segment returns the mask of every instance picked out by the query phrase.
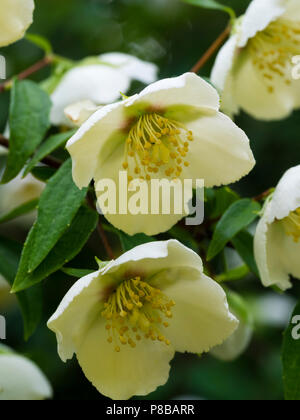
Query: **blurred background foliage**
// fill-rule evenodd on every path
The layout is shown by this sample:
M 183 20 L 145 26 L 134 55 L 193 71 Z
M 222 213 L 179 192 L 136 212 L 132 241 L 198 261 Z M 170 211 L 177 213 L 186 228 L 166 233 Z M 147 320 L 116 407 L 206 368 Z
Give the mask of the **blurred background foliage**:
M 50 40 L 56 53 L 74 59 L 112 51 L 122 51 L 159 64 L 161 77 L 176 76 L 190 69 L 224 28 L 228 19 L 227 15 L 221 12 L 193 7 L 176 0 L 36 0 L 35 20 L 29 32 L 42 35 Z M 253 307 L 257 294 L 268 294 L 269 306 L 262 302 L 261 306 L 272 313 L 262 315 L 257 322 L 255 336 L 249 349 L 239 360 L 231 363 L 220 362 L 207 355 L 201 357 L 185 355 L 178 355 L 173 362 L 169 382 L 147 398 L 160 399 L 184 398 L 203 399 L 283 399 L 282 389 L 280 351 L 283 330 L 293 305 L 292 297 L 284 298 L 277 305 L 276 294 L 263 290 L 258 280 L 251 277 L 233 287 L 249 299 Z M 13 297 L 3 305 L 0 294 L 0 313 L 7 316 L 8 344 L 36 361 L 48 376 L 55 390 L 55 399 L 97 399 L 102 398 L 84 376 L 75 360 L 65 365 L 58 359 L 55 336 L 45 327 L 45 322 L 54 311 L 64 294 L 75 280 L 59 272 L 47 280 L 45 287 L 45 318 L 39 329 L 27 343 L 23 343 L 22 319 Z M 257 160 L 257 166 L 249 176 L 233 187 L 244 196 L 254 196 L 276 184 L 285 170 L 299 164 L 300 148 L 299 136 L 300 112 L 295 112 L 289 119 L 278 122 L 267 123 L 255 120 L 242 113 L 235 122 L 246 131 L 251 141 L 251 145 Z M 11 76 L 23 70 L 41 58 L 43 53 L 24 39 L 13 46 L 0 51 L 7 58 L 7 74 Z M 97 247 L 95 238 L 76 260 L 77 267 L 96 268 L 93 257 L 97 253 L 101 258 L 101 252 Z M 4 129 L 7 120 L 9 92 L 0 95 L 0 132 Z M 222 3 L 231 5 L 240 16 L 245 10 L 250 0 L 226 0 Z M 11 236 L 22 238 L 26 235 L 18 228 L 5 227 Z M 44 69 L 33 77 L 37 81 L 42 80 L 49 75 L 49 69 Z M 201 71 L 201 75 L 209 76 L 213 62 L 212 58 Z M 142 87 L 136 84 L 132 91 L 137 91 Z M 296 297 L 299 287 L 292 292 Z

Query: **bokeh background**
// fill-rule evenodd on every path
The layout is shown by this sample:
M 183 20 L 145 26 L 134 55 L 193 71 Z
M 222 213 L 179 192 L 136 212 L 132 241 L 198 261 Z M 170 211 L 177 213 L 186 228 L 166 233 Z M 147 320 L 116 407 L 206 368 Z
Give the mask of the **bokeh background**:
M 176 76 L 190 69 L 225 27 L 228 19 L 226 13 L 198 8 L 174 0 L 36 0 L 35 20 L 29 32 L 41 34 L 50 40 L 56 53 L 74 59 L 81 59 L 87 56 L 113 51 L 122 51 L 159 64 L 161 77 Z M 147 398 L 156 399 L 196 398 L 201 399 L 263 399 L 274 400 L 283 398 L 281 374 L 280 351 L 283 330 L 286 324 L 296 296 L 300 294 L 297 287 L 287 296 L 278 297 L 275 293 L 265 291 L 260 285 L 258 279 L 249 278 L 241 285 L 233 286 L 244 295 L 253 309 L 260 305 L 261 314 L 257 315 L 255 336 L 247 352 L 235 362 L 229 363 L 220 362 L 208 355 L 201 357 L 186 355 L 178 355 L 173 362 L 169 382 Z M 61 273 L 49 278 L 45 284 L 45 318 L 39 329 L 27 343 L 23 343 L 22 318 L 13 298 L 3 304 L 0 297 L 0 313 L 6 315 L 8 322 L 8 338 L 6 344 L 34 359 L 50 379 L 55 391 L 55 399 L 97 399 L 102 398 L 85 378 L 75 360 L 64 365 L 57 356 L 55 336 L 45 327 L 45 322 L 56 308 L 66 290 L 71 286 L 74 280 Z M 251 141 L 251 145 L 257 160 L 257 166 L 249 176 L 232 187 L 245 196 L 254 196 L 275 185 L 284 172 L 292 166 L 299 164 L 300 150 L 299 132 L 300 122 L 300 112 L 295 112 L 291 117 L 283 121 L 270 123 L 260 122 L 242 113 L 236 120 L 237 124 L 246 131 Z M 41 58 L 42 54 L 36 47 L 23 40 L 12 46 L 0 51 L 6 57 L 8 77 L 18 73 Z M 4 129 L 7 120 L 9 93 L 0 94 L 0 132 Z M 82 268 L 95 268 L 94 256 L 97 251 L 92 243 L 90 253 L 87 248 L 80 256 Z M 0 232 L 22 240 L 27 233 L 19 227 L 5 226 Z M 245 10 L 250 0 L 226 0 L 222 3 L 232 6 L 240 16 Z M 36 81 L 43 80 L 50 72 L 45 68 L 33 77 Z M 201 75 L 208 77 L 213 63 L 213 57 L 202 70 Z M 133 88 L 133 94 L 142 88 L 137 83 Z

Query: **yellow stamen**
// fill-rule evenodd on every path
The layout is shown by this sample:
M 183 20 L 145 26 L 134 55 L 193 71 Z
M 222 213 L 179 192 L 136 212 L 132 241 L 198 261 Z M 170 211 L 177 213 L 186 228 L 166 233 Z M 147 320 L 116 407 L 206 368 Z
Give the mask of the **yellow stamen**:
M 189 151 L 189 141 L 193 141 L 193 133 L 187 130 L 183 125 L 176 121 L 163 117 L 156 113 L 150 113 L 141 116 L 131 128 L 126 141 L 123 168 L 128 170 L 132 178 L 142 174 L 147 181 L 151 180 L 149 173 L 157 174 L 159 171 L 158 167 L 165 167 L 161 169 L 169 178 L 175 170 L 179 173 L 181 171 L 176 168 L 176 164 L 182 166 L 183 164 L 181 157 L 185 157 Z M 177 161 L 174 160 L 179 157 Z
M 300 239 L 300 208 L 299 208 L 293 212 L 291 212 L 289 216 L 283 220 L 284 226 L 286 233 L 288 236 L 292 236 L 296 244 L 297 243 L 298 243 Z
M 158 328 L 162 321 L 162 316 L 166 318 L 172 318 L 171 307 L 175 305 L 174 301 L 169 299 L 157 288 L 151 286 L 139 277 L 136 277 L 129 280 L 124 280 L 108 298 L 104 305 L 104 309 L 101 314 L 105 319 L 111 321 L 106 325 L 106 329 L 109 335 L 108 340 L 109 343 L 115 343 L 115 352 L 121 352 L 119 343 L 135 348 L 137 344 L 134 340 L 140 341 L 142 335 L 153 341 L 159 340 L 169 345 L 170 343 Z M 162 323 L 166 328 L 169 324 L 165 322 Z M 131 335 L 131 330 L 134 334 L 133 338 Z
M 293 56 L 300 54 L 300 22 L 280 18 L 270 23 L 268 27 L 262 31 L 257 33 L 255 37 L 251 39 L 246 47 L 252 56 L 252 64 L 257 70 L 267 90 L 271 94 L 275 92 L 276 80 L 280 79 L 289 86 L 292 81 L 292 77 L 291 60 Z

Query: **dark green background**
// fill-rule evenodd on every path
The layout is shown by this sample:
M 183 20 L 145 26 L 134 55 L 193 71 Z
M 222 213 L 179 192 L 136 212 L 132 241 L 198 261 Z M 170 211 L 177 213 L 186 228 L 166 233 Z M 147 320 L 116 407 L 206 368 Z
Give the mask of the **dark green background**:
M 153 61 L 159 65 L 161 78 L 178 75 L 190 69 L 227 24 L 228 16 L 222 12 L 206 10 L 183 4 L 175 0 L 36 0 L 35 20 L 29 32 L 40 34 L 50 39 L 56 53 L 75 59 L 111 51 L 121 51 L 134 54 L 145 60 Z M 228 364 L 219 362 L 207 355 L 200 360 L 197 356 L 181 355 L 176 357 L 168 384 L 148 398 L 170 399 L 184 394 L 211 399 L 282 399 L 281 369 L 279 356 L 282 330 L 257 331 L 255 339 L 246 355 L 236 362 Z M 268 123 L 257 121 L 242 113 L 237 119 L 237 124 L 246 131 L 251 141 L 251 145 L 257 160 L 257 166 L 248 177 L 235 186 L 243 195 L 255 195 L 276 184 L 285 170 L 299 164 L 300 148 L 299 129 L 300 113 L 296 112 L 288 119 L 280 122 Z M 25 346 L 22 341 L 22 321 L 18 311 L 11 308 L 8 312 L 8 343 L 36 360 L 49 377 L 55 389 L 55 398 L 60 399 L 95 399 L 101 397 L 84 377 L 75 361 L 64 365 L 57 356 L 55 338 L 43 325 Z M 8 76 L 13 75 L 37 61 L 42 55 L 38 49 L 24 40 L 0 52 L 6 57 Z M 45 294 L 48 303 L 45 309 L 45 320 L 50 316 L 73 280 L 57 274 L 46 283 Z M 4 127 L 7 117 L 9 93 L 0 95 L 0 128 Z M 239 16 L 249 4 L 248 0 L 223 1 L 233 7 Z M 81 256 L 83 267 L 92 266 L 92 253 Z M 213 58 L 202 70 L 201 75 L 209 76 Z M 47 76 L 49 70 L 45 69 L 36 75 L 34 80 L 41 80 Z M 256 281 L 248 286 L 248 290 L 263 290 Z M 133 91 L 141 87 L 136 85 Z

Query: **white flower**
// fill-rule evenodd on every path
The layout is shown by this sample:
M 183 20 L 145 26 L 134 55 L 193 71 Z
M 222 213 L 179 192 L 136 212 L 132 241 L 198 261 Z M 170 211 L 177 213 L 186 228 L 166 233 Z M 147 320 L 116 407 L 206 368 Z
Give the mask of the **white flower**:
M 23 37 L 25 32 L 31 24 L 33 19 L 34 4 L 34 0 L 1 0 L 0 27 L 1 27 L 0 36 L 0 47 L 6 46 L 13 43 L 17 41 Z
M 244 16 L 239 19 L 230 38 L 221 50 L 216 60 L 211 77 L 212 82 L 222 91 L 222 109 L 229 114 L 237 114 L 241 108 L 258 119 L 273 120 L 284 118 L 300 106 L 300 82 L 293 79 L 293 57 L 300 54 L 300 4 L 298 0 L 253 0 Z
M 122 93 L 127 93 L 133 80 L 138 80 L 146 84 L 151 83 L 157 79 L 158 68 L 152 63 L 145 62 L 127 54 L 115 53 L 109 53 L 92 60 L 88 59 L 84 60 L 78 66 L 74 67 L 66 73 L 55 88 L 51 95 L 51 99 L 53 104 L 50 117 L 52 124 L 57 125 L 71 125 L 64 113 L 64 109 L 70 105 L 77 102 L 89 100 L 98 105 L 102 105 L 112 103 L 119 99 Z
M 207 352 L 214 346 L 221 343 L 234 332 L 239 322 L 229 311 L 224 291 L 219 285 L 203 273 L 202 261 L 198 255 L 175 240 L 164 242 L 153 242 L 136 247 L 102 269 L 79 280 L 66 295 L 56 312 L 48 322 L 48 327 L 56 333 L 58 344 L 58 351 L 63 362 L 71 358 L 75 352 L 79 362 L 86 376 L 101 393 L 114 399 L 127 399 L 134 395 L 146 395 L 165 383 L 168 379 L 170 367 L 169 363 L 174 355 L 175 351 L 197 353 Z
M 128 170 L 129 182 L 135 178 L 149 182 L 153 179 L 204 179 L 206 188 L 234 182 L 250 172 L 255 163 L 247 136 L 227 117 L 219 111 L 219 97 L 215 89 L 195 74 L 188 73 L 179 77 L 162 80 L 151 85 L 139 94 L 121 102 L 103 107 L 92 115 L 69 141 L 67 147 L 73 161 L 73 178 L 79 188 L 87 186 L 93 178 L 96 185 L 100 179 L 113 179 L 118 187 L 119 171 Z M 115 226 L 132 235 L 139 232 L 143 232 L 149 235 L 156 234 L 167 230 L 185 215 L 156 215 L 106 214 L 107 219 Z
M 38 367 L 33 362 L 26 358 L 18 355 L 12 352 L 6 347 L 0 345 L 0 400 L 4 401 L 11 400 L 42 400 L 52 398 L 52 389 L 47 379 Z
M 30 174 L 29 174 L 24 178 L 20 175 L 15 178 L 7 184 L 0 186 L 0 214 L 4 215 L 24 204 L 41 196 L 41 194 L 45 186 L 45 184 L 39 181 Z
M 262 282 L 266 286 L 277 285 L 280 289 L 285 290 L 291 287 L 290 275 L 300 279 L 300 172 L 300 165 L 287 171 L 279 183 L 272 198 L 267 203 L 264 208 L 263 215 L 257 227 L 255 238 L 255 255 Z

